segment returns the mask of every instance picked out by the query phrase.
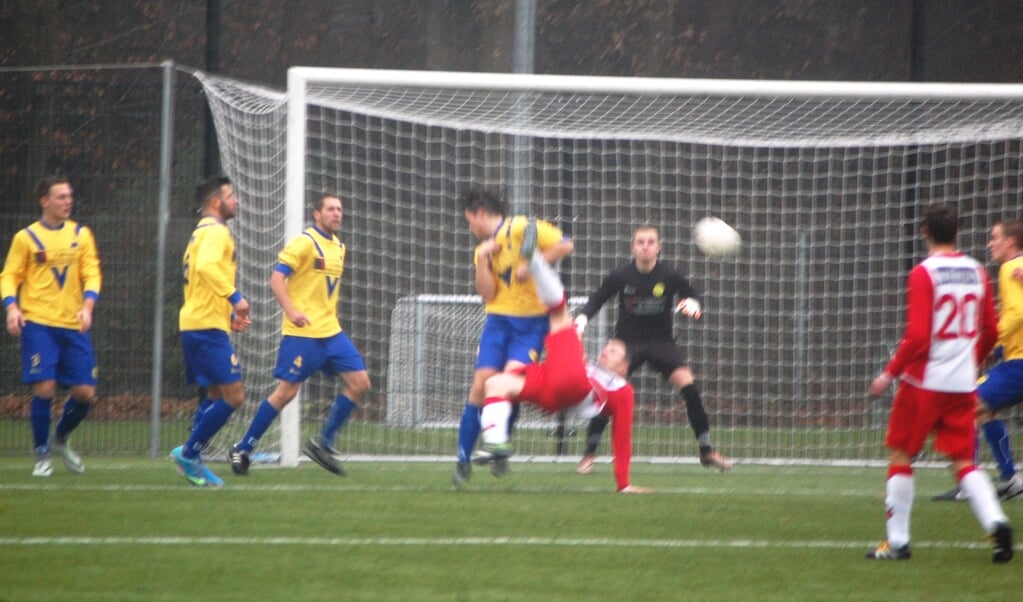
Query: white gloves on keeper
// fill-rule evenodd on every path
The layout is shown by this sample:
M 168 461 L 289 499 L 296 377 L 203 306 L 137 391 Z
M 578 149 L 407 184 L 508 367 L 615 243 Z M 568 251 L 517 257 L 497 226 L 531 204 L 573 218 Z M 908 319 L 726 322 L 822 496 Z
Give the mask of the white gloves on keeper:
M 588 318 L 583 314 L 579 314 L 581 315 L 576 316 L 573 321 L 575 329 L 580 339 L 582 339 L 584 334 L 585 329 L 588 322 Z
M 693 298 L 686 298 L 679 302 L 675 310 L 675 313 L 681 312 L 688 317 L 698 320 L 702 314 L 702 308 L 700 302 Z

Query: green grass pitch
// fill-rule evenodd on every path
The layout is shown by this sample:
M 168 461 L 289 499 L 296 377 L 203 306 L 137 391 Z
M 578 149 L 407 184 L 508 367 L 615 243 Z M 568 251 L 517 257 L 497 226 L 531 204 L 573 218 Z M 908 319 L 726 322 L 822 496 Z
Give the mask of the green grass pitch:
M 930 496 L 952 485 L 945 469 L 918 468 L 912 560 L 901 562 L 867 561 L 862 554 L 883 538 L 883 468 L 740 465 L 730 474 L 714 474 L 695 465 L 634 464 L 633 482 L 657 489 L 649 496 L 614 494 L 610 463 L 600 463 L 592 475 L 576 476 L 571 463 L 514 463 L 508 476 L 497 480 L 478 467 L 467 489 L 455 492 L 450 483 L 452 463 L 347 463 L 348 478 L 336 477 L 307 462 L 295 470 L 256 466 L 248 477 L 234 477 L 225 464 L 210 464 L 228 483 L 223 489 L 195 489 L 176 473 L 170 460 L 86 457 L 86 474 L 71 475 L 56 461 L 51 479 L 32 478 L 30 457 L 0 457 L 0 600 L 394 600 L 409 601 L 828 600 L 1015 600 L 1023 587 L 1023 557 L 1007 565 L 992 565 L 990 548 L 965 503 L 931 503 Z M 1023 500 L 1004 505 L 1017 527 L 1023 524 Z

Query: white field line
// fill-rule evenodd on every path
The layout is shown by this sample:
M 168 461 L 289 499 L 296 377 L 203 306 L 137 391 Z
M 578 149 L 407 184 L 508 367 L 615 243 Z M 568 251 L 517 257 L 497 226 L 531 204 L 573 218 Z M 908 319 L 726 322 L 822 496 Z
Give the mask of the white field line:
M 294 546 L 317 547 L 458 546 L 580 547 L 652 548 L 683 549 L 722 548 L 733 549 L 870 549 L 877 541 L 786 541 L 707 539 L 664 539 L 566 538 L 532 537 L 460 537 L 456 538 L 436 537 L 333 538 L 311 537 L 220 537 L 150 536 L 146 537 L 0 537 L 0 546 L 121 546 L 126 545 L 149 546 Z M 936 541 L 913 541 L 914 548 L 955 549 L 988 549 L 990 544 L 978 542 Z

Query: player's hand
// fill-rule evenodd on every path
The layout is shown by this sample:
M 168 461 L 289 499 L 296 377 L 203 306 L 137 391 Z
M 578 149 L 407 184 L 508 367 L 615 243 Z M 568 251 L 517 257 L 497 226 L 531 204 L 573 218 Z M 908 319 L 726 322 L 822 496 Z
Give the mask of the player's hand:
M 1012 273 L 1012 277 L 1019 282 L 1023 282 L 1023 267 L 1016 267 Z
M 499 251 L 500 247 L 499 243 L 494 238 L 490 238 L 478 245 L 476 252 L 479 260 L 488 259 L 494 255 Z
M 21 333 L 25 323 L 24 317 L 19 307 L 14 303 L 13 303 L 7 307 L 6 326 L 8 333 L 15 337 L 19 337 Z
M 90 330 L 92 323 L 92 310 L 83 306 L 77 313 L 77 318 L 81 324 L 79 332 L 84 333 Z
M 639 486 L 630 484 L 624 488 L 619 490 L 618 493 L 627 494 L 646 494 L 653 493 L 653 489 L 648 487 Z
M 883 372 L 876 377 L 871 383 L 869 390 L 870 394 L 875 397 L 880 396 L 886 392 L 894 380 L 892 376 L 885 372 Z
M 573 321 L 574 327 L 580 339 L 582 339 L 588 322 L 587 316 L 583 314 L 579 314 L 579 315 L 575 317 Z
M 680 312 L 689 317 L 698 321 L 702 315 L 702 308 L 700 302 L 693 298 L 687 298 L 680 301 L 675 310 L 676 313 Z
M 239 301 L 232 306 L 234 315 L 239 318 L 248 319 L 250 316 L 250 307 L 249 303 L 245 298 L 241 298 Z
M 235 332 L 242 332 L 248 329 L 251 324 L 251 320 L 248 316 L 242 317 L 232 314 L 231 321 L 231 330 Z
M 311 322 L 307 316 L 307 315 L 300 311 L 296 311 L 288 315 L 288 319 L 296 326 L 301 328 L 311 324 Z

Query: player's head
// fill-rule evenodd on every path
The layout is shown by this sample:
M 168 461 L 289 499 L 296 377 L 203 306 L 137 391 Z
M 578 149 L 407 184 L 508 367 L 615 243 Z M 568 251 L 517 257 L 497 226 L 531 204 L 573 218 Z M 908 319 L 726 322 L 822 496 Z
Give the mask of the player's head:
M 1023 222 L 1015 219 L 1007 219 L 996 223 L 991 230 L 987 247 L 993 261 L 1000 264 L 1013 258 L 1023 249 Z
M 313 217 L 317 228 L 329 234 L 337 235 L 340 230 L 343 216 L 343 205 L 341 199 L 337 196 L 329 194 L 324 194 L 313 204 Z
M 462 210 L 469 228 L 479 241 L 490 237 L 493 233 L 495 220 L 503 219 L 507 214 L 504 202 L 495 194 L 489 191 L 480 189 L 470 189 L 459 198 L 459 206 Z
M 61 223 L 69 218 L 73 204 L 73 191 L 69 181 L 64 175 L 51 175 L 40 180 L 35 189 L 36 197 L 42 208 L 44 221 L 51 223 Z
M 201 214 L 214 216 L 226 221 L 234 217 L 237 213 L 238 200 L 233 191 L 231 180 L 223 176 L 216 176 L 203 181 L 196 189 L 195 197 L 200 207 Z
M 623 377 L 627 376 L 630 360 L 627 345 L 619 339 L 611 338 L 605 345 L 601 351 L 596 363 L 603 368 L 619 375 Z
M 955 210 L 946 204 L 937 203 L 925 208 L 921 225 L 921 231 L 924 237 L 934 244 L 941 245 L 951 245 L 955 244 L 958 228 L 958 220 Z
M 633 234 L 632 241 L 632 254 L 641 263 L 650 263 L 655 262 L 661 249 L 661 243 L 658 229 L 652 225 L 644 224 L 636 229 Z

